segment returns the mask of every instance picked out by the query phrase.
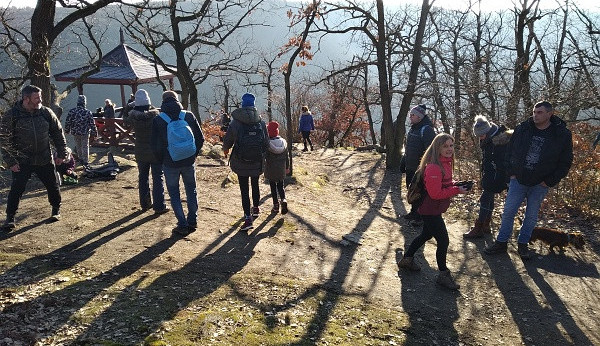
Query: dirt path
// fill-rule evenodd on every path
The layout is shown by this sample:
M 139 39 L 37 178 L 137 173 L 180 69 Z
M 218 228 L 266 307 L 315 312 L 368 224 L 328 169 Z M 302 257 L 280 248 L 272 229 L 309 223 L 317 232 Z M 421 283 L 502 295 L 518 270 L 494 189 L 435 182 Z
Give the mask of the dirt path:
M 239 232 L 241 209 L 237 185 L 222 185 L 230 170 L 220 161 L 203 156 L 198 160 L 199 230 L 184 238 L 170 236 L 176 221 L 171 213 L 155 218 L 151 212 L 142 213 L 137 202 L 137 170 L 132 167 L 132 154 L 121 153 L 117 159 L 125 170 L 112 182 L 82 179 L 81 184 L 63 189 L 62 221 L 45 224 L 50 211 L 44 190 L 27 191 L 17 216 L 18 229 L 0 235 L 0 322 L 0 345 L 92 343 L 88 340 L 107 340 L 122 344 L 141 344 L 151 336 L 168 344 L 228 344 L 239 330 L 244 330 L 245 343 L 288 344 L 321 344 L 556 345 L 600 345 L 600 287 L 597 246 L 587 245 L 583 251 L 568 248 L 564 255 L 552 255 L 536 247 L 538 255 L 530 262 L 522 263 L 512 246 L 508 255 L 489 257 L 481 253 L 492 238 L 465 243 L 460 235 L 469 226 L 462 216 L 473 212 L 474 196 L 455 200 L 457 210 L 446 218 L 451 239 L 448 264 L 462 287 L 458 293 L 436 287 L 435 245 L 432 240 L 417 257 L 424 269 L 418 274 L 399 272 L 395 263 L 402 249 L 419 231 L 397 217 L 407 212 L 398 186 L 401 176 L 385 170 L 385 160 L 377 154 L 335 150 L 320 150 L 295 156 L 296 183 L 287 187 L 290 214 L 270 215 L 271 202 L 268 184 L 261 184 L 262 212 L 250 234 Z M 254 332 L 246 325 L 216 322 L 193 328 L 185 324 L 217 306 L 223 311 L 258 311 L 264 315 L 261 333 Z M 263 330 L 271 330 L 269 316 L 284 316 L 278 325 L 283 336 L 291 328 L 290 342 L 264 340 Z M 1 198 L 5 201 L 9 176 L 3 172 Z M 358 316 L 349 313 L 354 307 L 362 311 Z M 331 325 L 346 327 L 340 334 Z M 105 160 L 103 151 L 97 160 Z

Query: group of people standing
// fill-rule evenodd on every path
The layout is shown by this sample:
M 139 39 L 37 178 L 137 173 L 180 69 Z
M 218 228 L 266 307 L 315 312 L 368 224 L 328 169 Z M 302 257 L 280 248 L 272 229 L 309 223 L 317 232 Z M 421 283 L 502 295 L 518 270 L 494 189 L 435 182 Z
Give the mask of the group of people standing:
M 522 203 L 526 201 L 525 216 L 520 228 L 517 243 L 517 252 L 523 260 L 531 259 L 528 243 L 537 221 L 542 202 L 550 187 L 557 185 L 568 173 L 573 161 L 573 151 L 572 136 L 564 121 L 554 114 L 553 105 L 546 101 L 535 103 L 531 116 L 513 131 L 489 121 L 485 116 L 478 116 L 474 119 L 473 134 L 478 137 L 483 156 L 481 169 L 482 173 L 481 185 L 482 189 L 478 217 L 473 228 L 462 236 L 467 239 L 480 238 L 491 231 L 490 225 L 494 203 L 495 194 L 508 189 L 498 234 L 495 241 L 483 250 L 487 255 L 506 253 L 517 212 Z M 410 110 L 411 128 L 407 136 L 404 171 L 407 175 L 407 187 L 410 182 L 409 176 L 419 169 L 419 174 L 424 174 L 424 182 L 427 193 L 421 205 L 412 209 L 404 218 L 412 220 L 423 220 L 423 230 L 410 244 L 398 264 L 400 268 L 415 271 L 421 270 L 414 258 L 416 252 L 428 239 L 435 238 L 437 242 L 436 261 L 440 272 L 435 282 L 454 291 L 460 287 L 451 276 L 446 264 L 449 237 L 442 215 L 449 208 L 451 196 L 470 192 L 465 186 L 458 186 L 452 178 L 454 157 L 453 149 L 454 139 L 449 134 L 439 133 L 428 143 L 430 137 L 426 137 L 423 128 L 431 124 L 425 113 L 426 108 L 421 105 Z M 414 166 L 416 156 L 420 165 Z

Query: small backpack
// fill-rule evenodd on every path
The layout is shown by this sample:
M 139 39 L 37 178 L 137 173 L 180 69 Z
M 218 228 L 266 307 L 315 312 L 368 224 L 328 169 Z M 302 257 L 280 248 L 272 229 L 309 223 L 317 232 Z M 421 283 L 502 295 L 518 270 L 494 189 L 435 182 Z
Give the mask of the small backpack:
M 409 204 L 413 205 L 418 208 L 422 203 L 427 193 L 424 182 L 424 175 L 420 169 L 418 169 L 412 178 L 408 188 L 406 197 Z
M 167 149 L 173 161 L 179 161 L 190 157 L 196 154 L 196 146 L 193 132 L 189 125 L 185 119 L 186 111 L 181 111 L 178 118 L 173 120 L 166 114 L 161 111 L 160 116 L 167 124 Z
M 265 134 L 263 130 L 262 122 L 249 124 L 245 123 L 241 123 L 241 131 L 239 131 L 234 149 L 237 158 L 246 162 L 261 162 L 265 155 Z

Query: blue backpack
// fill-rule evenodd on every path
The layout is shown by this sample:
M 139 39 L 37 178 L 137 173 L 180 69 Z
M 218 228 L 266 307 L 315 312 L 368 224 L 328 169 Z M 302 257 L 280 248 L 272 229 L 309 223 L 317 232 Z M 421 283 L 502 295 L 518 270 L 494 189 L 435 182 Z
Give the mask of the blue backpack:
M 161 111 L 160 116 L 167 124 L 167 149 L 173 161 L 179 161 L 190 157 L 196 154 L 196 146 L 193 132 L 189 125 L 185 119 L 186 111 L 181 111 L 178 119 L 172 119 Z

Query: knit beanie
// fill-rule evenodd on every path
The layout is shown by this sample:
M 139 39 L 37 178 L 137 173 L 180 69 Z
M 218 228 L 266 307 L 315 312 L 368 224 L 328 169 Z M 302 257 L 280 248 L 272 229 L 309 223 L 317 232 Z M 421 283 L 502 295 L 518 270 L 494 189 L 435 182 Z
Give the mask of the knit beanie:
M 253 94 L 249 93 L 245 93 L 242 97 L 242 107 L 254 107 L 255 105 L 255 97 Z
M 485 116 L 481 115 L 477 115 L 474 122 L 473 127 L 473 134 L 478 137 L 486 134 L 491 135 L 498 130 L 498 126 L 492 122 L 489 122 Z
M 425 104 L 421 104 L 414 107 L 409 112 L 419 117 L 419 119 L 423 119 L 426 115 L 426 106 Z
M 173 99 L 178 100 L 178 96 L 177 93 L 171 90 L 170 90 L 163 92 L 162 97 L 162 99 L 163 101 L 170 97 L 175 98 Z
M 279 134 L 279 130 L 278 128 L 279 126 L 278 122 L 274 121 L 272 121 L 267 124 L 267 128 L 268 136 L 272 138 L 275 137 L 277 137 Z
M 135 106 L 149 106 L 151 103 L 150 98 L 146 90 L 142 89 L 138 89 L 135 94 L 135 98 L 134 102 Z
M 79 95 L 77 101 L 77 105 L 84 106 L 85 108 L 86 104 L 87 100 L 86 101 L 86 96 L 84 95 Z

